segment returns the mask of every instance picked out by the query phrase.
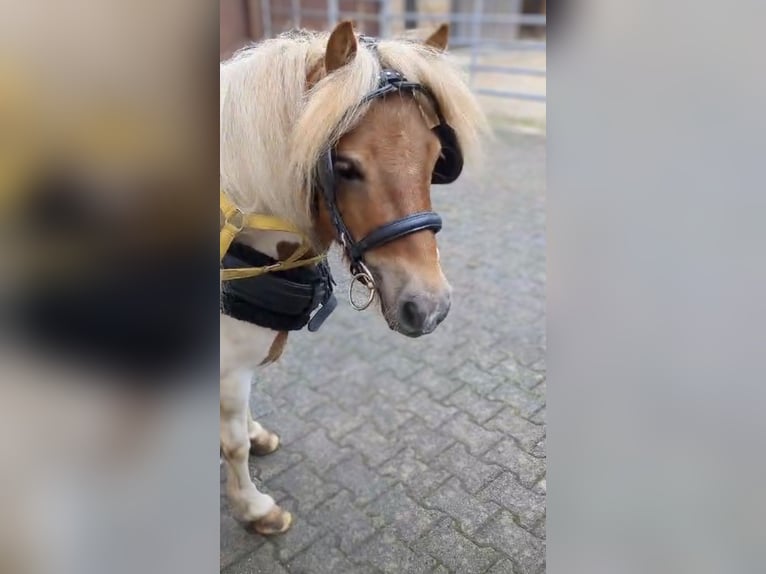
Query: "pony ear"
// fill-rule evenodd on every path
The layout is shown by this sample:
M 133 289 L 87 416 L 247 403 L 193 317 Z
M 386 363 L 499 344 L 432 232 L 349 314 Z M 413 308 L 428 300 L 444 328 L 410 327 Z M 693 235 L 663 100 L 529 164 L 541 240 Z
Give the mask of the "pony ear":
M 325 69 L 328 74 L 352 61 L 356 54 L 357 50 L 357 42 L 354 35 L 353 26 L 350 21 L 343 21 L 337 25 L 331 34 L 328 40 L 325 56 Z
M 444 23 L 437 28 L 424 42 L 426 45 L 431 47 L 440 52 L 444 51 L 447 49 L 449 33 L 449 23 Z

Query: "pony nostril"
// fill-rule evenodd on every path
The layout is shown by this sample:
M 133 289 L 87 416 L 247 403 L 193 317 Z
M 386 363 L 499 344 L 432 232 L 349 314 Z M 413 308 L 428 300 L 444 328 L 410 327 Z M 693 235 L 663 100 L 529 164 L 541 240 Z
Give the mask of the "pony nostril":
M 426 318 L 426 313 L 413 301 L 407 301 L 400 307 L 400 316 L 401 322 L 411 328 L 418 329 L 422 328 Z

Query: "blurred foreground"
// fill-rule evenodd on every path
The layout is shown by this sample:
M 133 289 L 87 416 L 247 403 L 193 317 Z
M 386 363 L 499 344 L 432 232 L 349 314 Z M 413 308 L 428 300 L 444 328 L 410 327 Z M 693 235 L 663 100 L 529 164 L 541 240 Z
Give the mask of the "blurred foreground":
M 208 407 L 217 403 L 217 311 L 204 303 L 217 297 L 217 276 L 201 271 L 215 265 L 213 252 L 217 207 L 217 64 L 215 58 L 217 5 L 204 2 L 141 3 L 37 0 L 18 2 L 1 1 L 0 6 L 0 314 L 0 566 L 1 573 L 214 571 L 217 548 L 217 411 Z M 178 553 L 178 544 L 197 551 Z

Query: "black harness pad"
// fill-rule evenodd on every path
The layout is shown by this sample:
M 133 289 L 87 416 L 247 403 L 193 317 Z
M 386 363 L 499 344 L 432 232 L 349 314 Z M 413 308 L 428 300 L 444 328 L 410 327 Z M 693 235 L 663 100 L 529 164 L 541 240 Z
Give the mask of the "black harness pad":
M 310 331 L 316 331 L 338 303 L 332 293 L 334 283 L 327 262 L 323 261 L 315 265 L 268 273 L 259 276 L 223 282 L 221 294 L 221 311 L 228 316 L 274 330 L 285 331 L 300 330 L 308 324 Z M 223 268 L 258 267 L 273 264 L 276 260 L 248 246 L 234 242 L 223 259 Z M 321 309 L 312 317 L 312 313 L 321 305 Z

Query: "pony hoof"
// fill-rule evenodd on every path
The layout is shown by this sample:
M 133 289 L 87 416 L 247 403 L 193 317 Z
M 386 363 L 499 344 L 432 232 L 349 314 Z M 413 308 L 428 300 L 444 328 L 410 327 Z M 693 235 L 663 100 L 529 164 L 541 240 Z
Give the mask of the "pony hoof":
M 279 534 L 283 533 L 289 529 L 292 523 L 292 516 L 290 512 L 283 509 L 276 504 L 266 515 L 252 523 L 254 530 L 259 534 L 267 536 Z
M 267 431 L 265 434 L 260 437 L 260 440 L 252 438 L 250 440 L 250 453 L 257 456 L 262 456 L 270 454 L 277 450 L 280 444 L 280 440 L 278 435 L 272 432 Z

